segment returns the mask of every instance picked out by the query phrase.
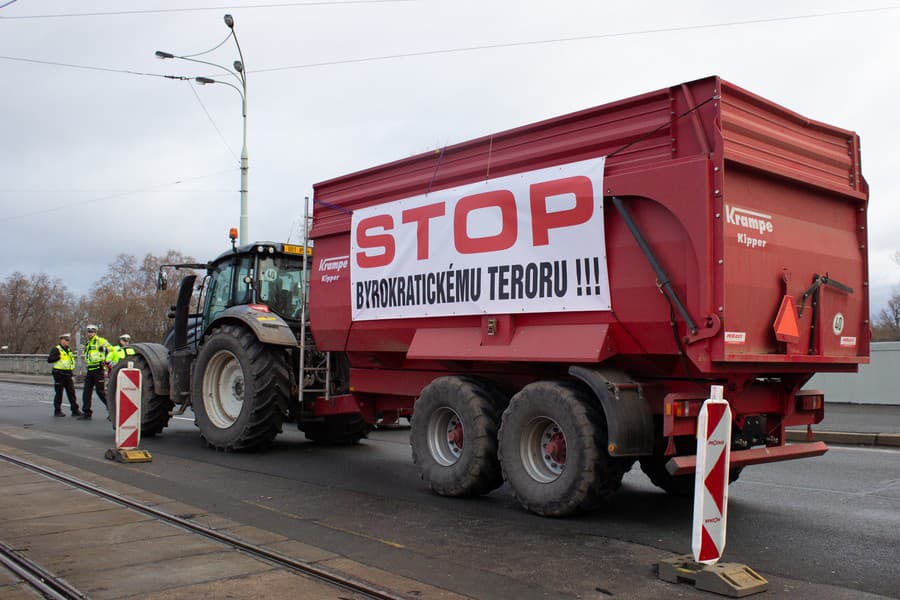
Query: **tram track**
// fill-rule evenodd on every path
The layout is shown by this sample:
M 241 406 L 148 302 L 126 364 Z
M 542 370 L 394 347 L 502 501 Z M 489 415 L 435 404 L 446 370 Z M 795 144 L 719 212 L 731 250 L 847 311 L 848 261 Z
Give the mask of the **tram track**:
M 22 580 L 25 584 L 40 595 L 49 600 L 83 600 L 86 596 L 63 580 L 59 579 L 52 573 L 40 565 L 18 553 L 15 549 L 0 541 L 0 564 Z
M 67 474 L 21 458 L 0 452 L 0 458 L 12 464 L 107 500 L 133 511 L 149 516 L 156 520 L 223 544 L 243 554 L 326 584 L 340 590 L 375 600 L 409 600 L 405 597 L 355 578 L 302 561 L 246 541 L 230 534 L 207 527 L 187 519 L 174 515 Z M 36 563 L 23 556 L 12 548 L 0 542 L 0 563 L 14 573 L 45 598 L 66 600 L 88 597 Z

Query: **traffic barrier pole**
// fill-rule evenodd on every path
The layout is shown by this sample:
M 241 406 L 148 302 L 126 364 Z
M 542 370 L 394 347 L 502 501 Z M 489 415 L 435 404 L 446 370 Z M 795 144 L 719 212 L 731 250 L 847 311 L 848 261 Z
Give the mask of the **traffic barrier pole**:
M 116 397 L 109 400 L 115 402 L 116 408 L 115 437 L 115 448 L 107 450 L 105 455 L 107 459 L 123 462 L 148 462 L 152 460 L 150 453 L 139 449 L 141 420 L 142 371 L 133 367 L 133 363 L 129 362 L 127 368 L 121 369 L 118 373 L 116 381 Z
M 728 489 L 730 467 L 731 411 L 728 402 L 723 399 L 723 386 L 711 386 L 710 398 L 703 402 L 698 418 L 697 433 L 697 450 L 692 537 L 692 551 L 696 563 L 714 564 L 721 559 L 726 543 Z
M 671 583 L 691 582 L 697 589 L 733 597 L 742 597 L 767 590 L 768 581 L 748 566 L 738 563 L 719 563 L 725 547 L 726 535 L 732 415 L 728 402 L 723 399 L 723 386 L 711 386 L 710 397 L 703 403 L 698 417 L 694 504 L 692 536 L 692 554 L 661 560 L 658 565 L 660 578 Z

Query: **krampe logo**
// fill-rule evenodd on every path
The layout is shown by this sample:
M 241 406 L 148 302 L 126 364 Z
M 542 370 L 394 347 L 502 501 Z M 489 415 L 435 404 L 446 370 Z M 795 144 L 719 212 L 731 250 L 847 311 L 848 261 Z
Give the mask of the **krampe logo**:
M 349 255 L 329 258 L 321 259 L 319 269 L 321 271 L 341 271 L 348 268 L 349 264 Z
M 764 214 L 746 209 L 726 205 L 726 221 L 730 224 L 757 232 L 761 235 L 768 233 L 772 233 L 774 229 L 771 215 Z

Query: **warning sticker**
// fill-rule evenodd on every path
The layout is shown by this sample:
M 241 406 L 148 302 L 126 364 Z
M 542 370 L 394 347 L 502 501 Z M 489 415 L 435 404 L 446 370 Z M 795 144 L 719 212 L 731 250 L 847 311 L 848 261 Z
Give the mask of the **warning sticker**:
M 746 332 L 740 332 L 726 331 L 724 334 L 724 340 L 726 344 L 739 345 L 745 344 L 746 340 Z

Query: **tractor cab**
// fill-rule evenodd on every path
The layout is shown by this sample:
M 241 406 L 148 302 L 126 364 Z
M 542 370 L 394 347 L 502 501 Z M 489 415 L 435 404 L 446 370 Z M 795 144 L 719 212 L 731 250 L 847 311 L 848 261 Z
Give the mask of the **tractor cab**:
M 165 289 L 169 283 L 166 268 L 206 271 L 200 283 L 196 286 L 197 274 L 189 274 L 182 279 L 178 298 L 170 314 L 175 322 L 162 343 L 171 351 L 188 347 L 195 351 L 204 334 L 217 319 L 240 312 L 250 325 L 257 325 L 266 319 L 277 320 L 293 332 L 298 330 L 303 307 L 305 274 L 311 267 L 311 249 L 303 246 L 273 242 L 258 242 L 238 247 L 232 237 L 232 247 L 210 262 L 161 265 L 158 277 L 158 288 Z M 248 318 L 249 313 L 266 313 L 271 316 Z
M 304 275 L 304 246 L 268 242 L 258 242 L 226 252 L 210 263 L 207 269 L 208 274 L 201 288 L 200 298 L 203 329 L 207 328 L 221 313 L 232 306 L 251 305 L 276 314 L 286 321 L 298 321 L 302 311 Z

